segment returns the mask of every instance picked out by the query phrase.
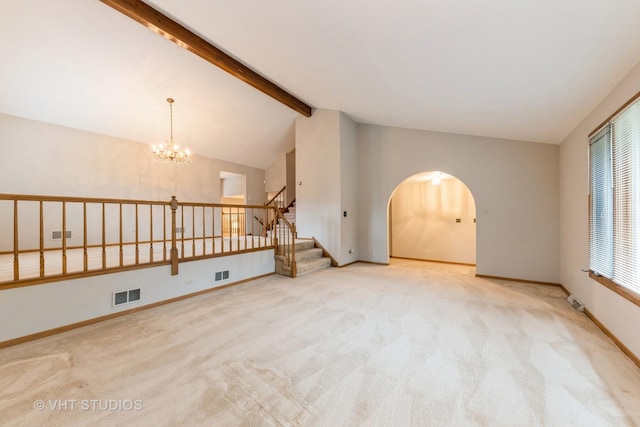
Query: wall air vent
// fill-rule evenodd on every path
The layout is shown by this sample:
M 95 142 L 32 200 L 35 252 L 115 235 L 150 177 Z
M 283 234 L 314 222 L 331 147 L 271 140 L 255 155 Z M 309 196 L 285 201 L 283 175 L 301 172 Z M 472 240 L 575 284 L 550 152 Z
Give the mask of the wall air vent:
M 116 306 L 133 302 L 137 301 L 141 299 L 141 289 L 131 289 L 133 290 L 113 292 L 112 305 Z
M 121 291 L 123 292 L 118 292 L 114 293 L 113 298 L 113 304 L 114 306 L 127 303 L 128 301 L 128 292 L 126 291 Z
M 229 279 L 229 270 L 227 270 L 223 271 L 215 272 L 214 276 L 214 280 L 216 281 L 225 280 Z
M 62 231 L 58 231 L 52 231 L 51 234 L 51 240 L 61 240 L 62 238 Z M 66 239 L 71 239 L 72 237 L 72 231 L 66 231 Z

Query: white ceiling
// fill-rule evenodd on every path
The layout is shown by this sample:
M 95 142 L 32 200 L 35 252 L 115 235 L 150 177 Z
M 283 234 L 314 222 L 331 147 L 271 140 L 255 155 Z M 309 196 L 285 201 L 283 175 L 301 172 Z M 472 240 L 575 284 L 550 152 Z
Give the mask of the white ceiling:
M 558 144 L 640 60 L 640 0 L 398 0 L 333 0 L 263 1 L 154 0 L 149 3 L 316 108 L 342 110 L 359 122 Z M 168 138 L 168 97 L 174 97 L 174 133 L 176 140 L 198 154 L 263 168 L 294 145 L 293 122 L 298 114 L 96 0 L 0 0 L 0 112 L 153 144 Z

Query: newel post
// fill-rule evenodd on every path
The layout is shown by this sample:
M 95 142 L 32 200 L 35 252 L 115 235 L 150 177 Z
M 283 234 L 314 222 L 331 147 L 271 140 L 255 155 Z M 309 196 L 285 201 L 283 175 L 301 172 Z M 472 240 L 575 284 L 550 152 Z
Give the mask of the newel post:
M 171 213 L 171 247 L 170 251 L 171 267 L 171 275 L 178 275 L 178 252 L 176 240 L 176 214 L 178 206 L 178 201 L 176 200 L 176 196 L 172 196 L 172 199 L 170 203 Z

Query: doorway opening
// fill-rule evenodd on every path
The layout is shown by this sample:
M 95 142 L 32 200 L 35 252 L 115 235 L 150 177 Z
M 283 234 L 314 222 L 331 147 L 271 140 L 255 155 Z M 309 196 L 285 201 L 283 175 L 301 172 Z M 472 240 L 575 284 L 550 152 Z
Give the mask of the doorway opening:
M 232 172 L 220 171 L 220 203 L 228 205 L 245 205 L 246 197 L 246 175 Z M 222 208 L 222 237 L 228 237 L 246 235 L 247 221 L 245 217 L 245 209 L 240 207 L 236 208 L 228 206 Z
M 389 226 L 389 253 L 391 257 L 476 266 L 476 210 L 474 197 L 466 185 L 456 177 L 439 171 L 428 171 L 408 178 L 397 186 L 391 196 L 388 210 Z

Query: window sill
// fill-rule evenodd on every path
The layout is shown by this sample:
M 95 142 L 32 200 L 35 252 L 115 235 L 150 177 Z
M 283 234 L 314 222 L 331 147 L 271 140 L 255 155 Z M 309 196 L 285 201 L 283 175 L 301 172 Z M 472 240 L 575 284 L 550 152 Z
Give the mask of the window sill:
M 617 284 L 610 279 L 603 276 L 596 275 L 593 271 L 589 270 L 589 277 L 597 282 L 613 291 L 636 305 L 640 307 L 640 296 L 634 292 L 629 290 L 628 289 Z

